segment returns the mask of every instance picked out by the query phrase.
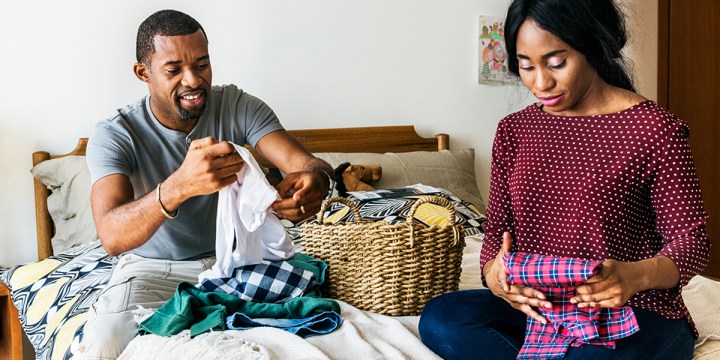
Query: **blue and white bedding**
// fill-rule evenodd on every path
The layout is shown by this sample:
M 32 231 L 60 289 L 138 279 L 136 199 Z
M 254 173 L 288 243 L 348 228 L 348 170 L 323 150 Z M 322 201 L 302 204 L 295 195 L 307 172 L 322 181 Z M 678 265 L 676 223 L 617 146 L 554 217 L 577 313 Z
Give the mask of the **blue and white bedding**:
M 107 255 L 98 240 L 69 249 L 58 255 L 32 263 L 7 269 L 1 276 L 11 290 L 12 301 L 19 310 L 22 327 L 36 351 L 36 359 L 67 359 L 71 357 L 70 349 L 73 342 L 77 343 L 80 339 L 89 308 L 109 280 L 111 271 L 115 258 Z

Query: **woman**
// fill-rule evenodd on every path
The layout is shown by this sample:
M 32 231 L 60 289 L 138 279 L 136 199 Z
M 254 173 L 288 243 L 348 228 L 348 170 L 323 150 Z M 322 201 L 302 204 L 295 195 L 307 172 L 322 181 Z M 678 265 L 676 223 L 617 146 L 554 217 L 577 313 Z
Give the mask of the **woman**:
M 599 272 L 577 287 L 568 301 L 587 311 L 600 308 L 615 309 L 629 305 L 640 331 L 615 341 L 615 348 L 595 345 L 569 346 L 563 356 L 572 359 L 670 359 L 691 358 L 697 332 L 680 295 L 681 288 L 707 265 L 710 247 L 705 228 L 706 217 L 687 140 L 687 124 L 635 92 L 632 82 L 623 67 L 621 50 L 628 39 L 622 13 L 612 0 L 514 0 L 510 5 L 505 24 L 509 68 L 540 101 L 504 118 L 499 124 L 493 146 L 491 184 L 481 261 L 483 280 L 489 289 L 461 291 L 440 296 L 427 303 L 420 320 L 421 341 L 445 359 L 461 358 L 508 359 L 517 357 L 523 346 L 528 322 L 548 322 L 541 309 L 552 309 L 553 305 L 541 290 L 509 283 L 503 255 L 521 252 L 598 261 L 603 265 Z

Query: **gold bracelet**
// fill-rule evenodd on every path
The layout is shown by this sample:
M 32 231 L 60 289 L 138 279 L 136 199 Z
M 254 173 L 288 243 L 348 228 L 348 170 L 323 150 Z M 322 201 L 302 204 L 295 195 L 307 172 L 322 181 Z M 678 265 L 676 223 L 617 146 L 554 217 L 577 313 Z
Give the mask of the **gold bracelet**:
M 171 220 L 176 218 L 179 214 L 179 207 L 172 216 L 165 208 L 161 200 L 160 193 L 161 182 L 160 184 L 159 182 L 156 188 L 157 196 L 157 201 L 159 205 L 161 211 L 163 215 L 167 218 Z

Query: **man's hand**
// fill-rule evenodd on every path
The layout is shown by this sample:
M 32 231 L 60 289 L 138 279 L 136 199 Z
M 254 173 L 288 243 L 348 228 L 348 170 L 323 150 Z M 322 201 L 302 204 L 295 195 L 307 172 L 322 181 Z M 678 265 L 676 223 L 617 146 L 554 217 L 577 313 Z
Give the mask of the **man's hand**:
M 315 157 L 302 146 L 297 140 L 284 130 L 277 130 L 264 136 L 256 143 L 256 149 L 270 162 L 278 167 L 282 172 L 288 175 L 276 186 L 282 200 L 276 202 L 271 206 L 278 216 L 292 220 L 299 220 L 311 216 L 319 211 L 322 201 L 329 189 L 330 181 L 325 173 L 332 174 L 334 169 L 324 161 Z
M 282 199 L 273 203 L 272 207 L 278 216 L 292 220 L 300 220 L 316 214 L 320 209 L 322 202 L 328 191 L 329 185 L 329 180 L 326 175 L 321 172 L 315 171 L 305 171 L 288 174 L 284 180 L 278 184 L 277 189 L 279 194 Z
M 176 199 L 171 195 L 163 199 L 163 203 L 169 211 L 174 209 L 187 199 L 195 196 L 211 194 L 233 183 L 237 178 L 236 173 L 242 169 L 244 162 L 231 143 L 225 141 L 219 142 L 211 136 L 191 142 L 186 157 L 182 164 L 163 184 L 163 192 L 175 190 Z M 178 200 L 180 203 L 173 203 L 172 200 Z
M 508 231 L 503 234 L 503 244 L 495 259 L 490 260 L 486 263 L 485 268 L 489 268 L 485 276 L 488 287 L 495 295 L 503 299 L 507 302 L 514 308 L 519 310 L 536 320 L 544 324 L 548 323 L 546 318 L 536 311 L 534 307 L 552 308 L 552 305 L 541 291 L 528 287 L 522 285 L 510 284 L 507 279 L 507 273 L 503 258 L 504 255 L 510 252 L 512 241 L 511 235 Z

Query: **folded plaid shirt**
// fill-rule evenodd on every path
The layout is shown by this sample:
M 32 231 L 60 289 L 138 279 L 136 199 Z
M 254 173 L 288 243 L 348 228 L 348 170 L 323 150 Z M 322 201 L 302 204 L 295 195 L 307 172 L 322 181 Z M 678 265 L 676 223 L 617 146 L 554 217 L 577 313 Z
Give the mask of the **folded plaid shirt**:
M 286 261 L 264 261 L 260 263 L 235 268 L 231 277 L 213 278 L 205 279 L 197 286 L 201 290 L 222 292 L 237 296 L 243 300 L 255 302 L 275 303 L 303 295 L 308 290 L 312 289 L 316 282 L 313 272 L 294 266 Z
M 537 309 L 549 322 L 545 325 L 528 316 L 525 341 L 518 355 L 518 359 L 544 359 L 563 358 L 570 345 L 578 347 L 584 344 L 599 345 L 614 349 L 616 340 L 640 331 L 633 310 L 628 306 L 616 308 L 579 308 L 568 300 L 575 295 L 575 287 L 599 272 L 603 266 L 601 262 L 517 252 L 507 254 L 503 257 L 508 273 L 508 281 L 513 284 L 522 284 L 542 291 L 553 305 L 552 309 L 539 308 Z

